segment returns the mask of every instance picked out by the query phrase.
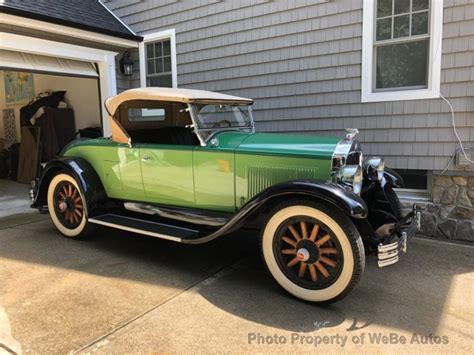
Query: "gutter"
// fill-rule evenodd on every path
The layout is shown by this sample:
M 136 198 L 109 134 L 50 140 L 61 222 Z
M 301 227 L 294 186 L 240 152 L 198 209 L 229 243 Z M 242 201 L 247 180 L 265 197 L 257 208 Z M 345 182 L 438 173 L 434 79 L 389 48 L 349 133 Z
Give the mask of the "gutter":
M 93 32 L 138 42 L 143 42 L 143 37 L 137 35 L 133 33 L 128 33 L 130 34 L 110 30 L 66 20 L 49 16 L 19 9 L 11 7 L 5 4 L 0 4 L 0 13 L 3 13 L 46 22 L 79 29 Z M 125 25 L 125 28 L 129 29 Z

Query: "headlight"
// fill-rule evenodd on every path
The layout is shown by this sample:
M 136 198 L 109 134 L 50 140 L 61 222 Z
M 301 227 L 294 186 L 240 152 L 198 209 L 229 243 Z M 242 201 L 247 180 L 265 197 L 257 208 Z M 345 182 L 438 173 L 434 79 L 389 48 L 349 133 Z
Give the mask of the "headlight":
M 384 176 L 384 171 L 385 167 L 383 158 L 378 157 L 373 157 L 368 159 L 364 162 L 363 169 L 363 173 L 366 178 L 372 181 L 374 180 L 378 181 L 382 181 Z
M 335 174 L 336 183 L 337 182 L 347 186 L 352 187 L 353 193 L 360 194 L 362 188 L 363 178 L 363 173 L 361 167 L 358 165 L 350 165 L 340 168 Z

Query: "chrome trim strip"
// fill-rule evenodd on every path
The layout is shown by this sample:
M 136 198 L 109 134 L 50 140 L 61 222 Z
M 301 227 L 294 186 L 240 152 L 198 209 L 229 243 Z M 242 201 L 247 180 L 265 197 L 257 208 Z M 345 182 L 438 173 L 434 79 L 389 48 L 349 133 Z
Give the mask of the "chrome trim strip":
M 378 260 L 384 260 L 389 259 L 395 256 L 398 256 L 398 250 L 390 250 L 392 251 L 383 252 L 379 252 L 378 256 Z
M 146 231 L 134 228 L 116 224 L 102 221 L 94 219 L 95 218 L 91 218 L 87 220 L 91 223 L 102 225 L 113 228 L 123 230 L 140 234 L 167 240 L 178 242 L 182 242 L 182 239 L 180 238 L 175 237 L 167 235 L 151 232 Z
M 398 262 L 399 260 L 399 259 L 398 255 L 390 259 L 384 260 L 379 260 L 378 263 L 378 267 L 380 268 L 394 264 Z
M 378 247 L 378 251 L 379 253 L 383 252 L 387 252 L 396 249 L 398 249 L 399 243 L 399 241 L 389 244 L 383 245 L 379 245 Z
M 203 214 L 194 213 L 190 212 L 182 212 L 175 210 L 163 208 L 160 208 L 153 206 L 139 203 L 129 202 L 124 202 L 124 208 L 128 210 L 149 215 L 157 215 L 162 217 L 181 221 L 200 225 L 213 226 L 219 227 L 224 225 L 228 220 L 228 219 L 221 217 L 210 218 Z M 192 229 L 187 229 L 190 231 Z

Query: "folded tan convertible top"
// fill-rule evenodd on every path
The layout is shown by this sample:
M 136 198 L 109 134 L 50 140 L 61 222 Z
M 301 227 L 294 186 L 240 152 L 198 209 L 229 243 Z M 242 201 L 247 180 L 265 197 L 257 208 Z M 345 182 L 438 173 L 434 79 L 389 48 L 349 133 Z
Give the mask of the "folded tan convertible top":
M 124 102 L 134 100 L 147 100 L 166 101 L 188 103 L 206 103 L 211 102 L 252 104 L 253 100 L 251 99 L 228 95 L 209 91 L 189 89 L 165 88 L 152 87 L 150 88 L 140 88 L 128 90 L 106 100 L 105 105 L 107 110 L 111 116 L 113 116 L 118 107 Z

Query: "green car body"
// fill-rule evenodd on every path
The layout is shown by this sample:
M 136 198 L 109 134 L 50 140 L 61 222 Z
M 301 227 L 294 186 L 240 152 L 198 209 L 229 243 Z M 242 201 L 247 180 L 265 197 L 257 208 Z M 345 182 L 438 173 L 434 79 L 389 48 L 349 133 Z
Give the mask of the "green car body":
M 131 89 L 107 100 L 111 138 L 83 139 L 75 140 L 65 147 L 58 158 L 45 164 L 39 177 L 32 182 L 32 207 L 49 212 L 54 225 L 66 237 L 77 238 L 90 234 L 94 226 L 99 225 L 187 244 L 205 243 L 249 225 L 260 229 L 262 255 L 269 272 L 283 288 L 298 298 L 315 302 L 334 302 L 344 297 L 358 281 L 364 269 L 366 253 L 378 255 L 378 266 L 382 267 L 399 262 L 399 251 L 405 251 L 407 238 L 418 231 L 420 215 L 417 209 L 402 217 L 399 201 L 392 187 L 402 187 L 400 175 L 385 166 L 381 158 L 370 158 L 364 162 L 360 145 L 354 138 L 358 131 L 350 128 L 344 138 L 306 135 L 256 133 L 251 110 L 253 100 L 199 90 L 160 88 Z
M 215 136 L 219 141 L 219 146 L 175 146 L 152 144 L 138 144 L 131 147 L 126 144 L 115 143 L 108 139 L 79 140 L 70 145 L 62 155 L 69 157 L 81 157 L 88 161 L 97 173 L 109 198 L 226 212 L 235 212 L 253 197 L 270 186 L 283 182 L 299 179 L 313 179 L 329 181 L 333 154 L 339 138 L 296 135 L 287 135 L 229 131 L 219 133 Z

